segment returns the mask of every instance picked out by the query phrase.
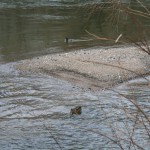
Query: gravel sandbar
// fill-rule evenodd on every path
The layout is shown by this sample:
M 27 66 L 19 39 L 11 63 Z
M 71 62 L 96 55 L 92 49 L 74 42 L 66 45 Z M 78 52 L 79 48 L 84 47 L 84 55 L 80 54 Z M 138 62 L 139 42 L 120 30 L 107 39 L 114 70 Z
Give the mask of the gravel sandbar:
M 70 82 L 81 87 L 91 88 L 95 89 L 100 88 L 107 88 L 131 79 L 136 77 L 143 76 L 146 74 L 150 73 L 150 56 L 134 47 L 126 46 L 122 46 L 118 47 L 96 48 L 90 49 L 83 49 L 76 51 L 64 53 L 56 54 L 52 54 L 44 56 L 38 57 L 32 59 L 24 60 L 15 67 L 18 69 L 24 71 L 30 71 L 34 73 L 45 73 L 51 76 L 53 76 Z

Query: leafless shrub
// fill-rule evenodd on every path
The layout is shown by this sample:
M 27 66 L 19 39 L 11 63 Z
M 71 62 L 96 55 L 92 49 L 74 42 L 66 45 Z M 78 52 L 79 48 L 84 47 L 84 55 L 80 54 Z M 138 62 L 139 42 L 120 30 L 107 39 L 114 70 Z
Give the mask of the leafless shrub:
M 118 28 L 119 22 L 122 15 L 131 19 L 135 26 L 135 31 L 133 32 L 135 39 L 131 36 L 122 34 L 121 31 L 117 36 L 116 34 L 116 38 L 108 37 L 101 37 L 97 35 L 86 30 L 84 31 L 88 34 L 99 40 L 108 41 L 112 41 L 115 43 L 124 43 L 127 41 L 132 42 L 137 48 L 146 53 L 150 56 L 150 49 L 148 41 L 146 37 L 148 36 L 147 33 L 148 33 L 145 29 L 143 25 L 138 19 L 139 18 L 150 19 L 150 11 L 147 7 L 143 2 L 143 0 L 136 0 L 136 2 L 140 5 L 142 9 L 140 10 L 134 9 L 136 8 L 131 7 L 131 3 L 124 3 L 120 0 L 109 0 L 104 2 L 98 3 L 89 4 L 90 8 L 87 4 L 90 12 L 89 18 L 96 13 L 100 13 L 102 11 L 110 11 L 109 15 L 107 17 L 108 20 L 112 22 L 112 24 L 115 24 L 116 28 Z M 145 148 L 136 140 L 135 136 L 139 130 L 140 129 L 143 131 L 142 136 L 148 141 L 150 141 L 150 114 L 146 112 L 144 107 L 141 106 L 138 102 L 136 98 L 127 96 L 126 95 L 112 89 L 107 89 L 112 91 L 117 94 L 121 97 L 126 101 L 132 104 L 132 109 L 128 108 L 126 108 L 123 104 L 121 108 L 117 106 L 115 106 L 117 110 L 121 109 L 124 113 L 126 117 L 123 122 L 124 126 L 124 129 L 119 129 L 119 127 L 114 125 L 115 124 L 109 124 L 109 126 L 111 130 L 111 134 L 108 134 L 104 132 L 99 130 L 89 129 L 84 129 L 82 130 L 86 130 L 90 132 L 96 133 L 106 138 L 111 142 L 117 145 L 120 149 L 124 150 L 125 149 L 130 149 L 128 150 L 135 149 L 133 150 L 139 149 L 144 150 Z M 126 39 L 126 41 L 123 41 L 122 38 Z
M 106 20 L 103 21 L 107 22 L 107 21 L 111 22 L 112 26 L 113 32 L 117 31 L 115 35 L 116 35 L 114 39 L 114 37 L 102 37 L 92 33 L 86 29 L 85 32 L 97 39 L 100 40 L 106 41 L 110 41 L 116 43 L 124 43 L 128 42 L 133 43 L 141 50 L 147 53 L 148 54 L 150 54 L 149 45 L 147 41 L 147 37 L 149 37 L 149 28 L 147 31 L 144 26 L 140 18 L 148 20 L 150 19 L 150 11 L 149 9 L 144 3 L 145 0 L 135 0 L 135 3 L 139 5 L 140 5 L 141 9 L 140 10 L 135 7 L 132 7 L 135 5 L 131 4 L 134 2 L 130 1 L 125 3 L 121 0 L 106 0 L 108 1 L 104 1 L 95 3 L 88 3 L 85 5 L 85 9 L 87 9 L 89 14 L 88 17 L 88 19 L 92 18 L 95 14 L 99 14 L 103 12 L 107 12 Z M 120 23 L 121 25 L 123 21 L 127 21 L 130 20 L 132 21 L 134 26 L 134 30 L 132 29 L 128 26 L 125 27 L 129 34 L 130 32 L 131 34 L 132 35 L 128 35 L 125 33 L 121 33 L 123 32 L 119 30 Z

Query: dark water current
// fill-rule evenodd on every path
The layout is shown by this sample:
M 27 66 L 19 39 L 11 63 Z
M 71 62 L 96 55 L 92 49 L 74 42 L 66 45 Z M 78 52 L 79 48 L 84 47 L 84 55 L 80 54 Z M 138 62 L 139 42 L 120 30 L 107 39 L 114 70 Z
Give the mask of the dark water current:
M 20 60 L 46 54 L 61 52 L 83 47 L 90 47 L 94 45 L 103 44 L 98 41 L 90 40 L 92 38 L 84 32 L 84 21 L 76 13 L 79 5 L 77 1 L 45 0 L 19 0 L 0 0 L 0 150 L 11 150 L 15 149 L 22 150 L 55 150 L 59 149 L 68 150 L 76 150 L 80 149 L 85 150 L 104 150 L 109 149 L 113 150 L 120 149 L 119 142 L 124 149 L 137 149 L 129 141 L 130 133 L 134 133 L 132 135 L 134 142 L 145 149 L 149 150 L 150 143 L 148 134 L 150 130 L 149 125 L 141 113 L 137 113 L 137 108 L 131 102 L 112 90 L 102 90 L 94 92 L 88 89 L 82 89 L 67 82 L 55 78 L 40 74 L 35 74 L 19 72 L 12 67 Z M 129 86 L 127 83 L 113 89 L 132 99 L 135 99 L 147 115 L 150 116 L 150 89 L 143 78 L 132 81 Z M 103 30 L 104 26 L 98 26 L 100 22 L 102 23 L 104 19 L 104 15 L 101 19 L 89 24 L 88 28 L 92 31 L 102 33 L 107 35 L 107 32 Z M 82 106 L 82 115 L 70 117 L 70 109 L 78 105 Z M 65 37 L 72 38 L 72 42 L 67 45 L 63 42 Z M 144 120 L 145 124 L 143 124 L 132 117 L 132 115 L 137 117 L 140 120 Z M 83 11 L 80 15 L 82 17 Z M 12 60 L 16 62 L 11 63 Z
M 140 35 L 136 34 L 141 30 L 146 33 L 149 38 L 149 32 L 150 22 L 148 18 L 142 18 L 135 16 L 140 20 L 136 21 L 144 26 L 144 30 L 138 26 L 132 16 L 128 16 L 128 18 L 126 14 L 121 14 L 118 10 L 111 12 L 111 9 L 106 11 L 92 11 L 91 5 L 87 5 L 87 3 L 93 4 L 95 0 L 0 0 L 0 61 L 4 61 L 6 62 L 19 60 L 33 57 L 48 54 L 60 52 L 64 52 L 76 49 L 90 47 L 98 45 L 102 46 L 115 44 L 114 42 L 102 40 L 97 40 L 93 37 L 85 32 L 86 30 L 101 37 L 105 37 L 115 39 L 121 34 L 130 36 L 136 40 Z M 146 12 L 140 6 L 139 4 L 134 1 L 125 0 L 124 2 L 129 3 L 133 10 L 141 11 Z M 64 40 L 67 36 L 70 40 L 69 44 L 65 44 Z M 144 5 L 149 8 L 150 6 L 150 2 L 148 1 Z M 118 14 L 117 20 L 113 18 Z

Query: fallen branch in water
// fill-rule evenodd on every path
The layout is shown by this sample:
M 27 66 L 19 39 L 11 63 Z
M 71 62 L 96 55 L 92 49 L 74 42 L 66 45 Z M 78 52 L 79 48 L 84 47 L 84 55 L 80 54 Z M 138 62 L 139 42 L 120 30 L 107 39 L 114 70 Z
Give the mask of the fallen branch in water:
M 121 34 L 115 39 L 110 38 L 100 37 L 94 34 L 89 32 L 90 31 L 85 30 L 85 32 L 99 40 L 112 41 L 116 43 L 118 43 L 120 39 L 122 36 L 122 34 Z

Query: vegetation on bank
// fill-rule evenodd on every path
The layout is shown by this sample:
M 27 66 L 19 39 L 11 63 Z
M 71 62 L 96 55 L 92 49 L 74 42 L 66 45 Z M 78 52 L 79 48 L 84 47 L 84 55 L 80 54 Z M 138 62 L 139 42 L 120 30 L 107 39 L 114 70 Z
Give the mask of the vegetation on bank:
M 88 26 L 85 30 L 85 32 L 96 39 L 104 41 L 111 41 L 115 43 L 125 43 L 129 42 L 134 44 L 137 48 L 146 53 L 150 56 L 149 38 L 150 32 L 149 27 L 147 27 L 145 23 L 150 21 L 150 9 L 145 0 L 133 0 L 127 1 L 115 0 L 111 0 L 105 1 L 105 0 L 100 3 L 87 3 L 83 8 L 89 12 L 88 21 L 95 15 L 102 13 L 107 14 L 106 19 L 102 21 L 107 22 L 107 21 L 111 22 L 112 32 L 116 34 L 116 38 L 109 36 L 101 36 L 96 34 L 89 31 Z M 97 131 L 93 129 L 86 130 L 90 132 L 96 133 L 101 136 L 106 138 L 110 143 L 117 145 L 118 148 L 124 150 L 128 149 L 132 149 L 136 150 L 139 149 L 144 150 L 148 148 L 148 145 L 144 147 L 143 143 L 149 143 L 150 139 L 150 106 L 144 106 L 133 93 L 130 97 L 124 94 L 112 89 L 107 89 L 115 92 L 119 97 L 120 95 L 120 100 L 122 104 L 121 106 L 114 106 L 117 110 L 123 113 L 125 117 L 122 121 L 121 128 L 119 123 L 115 122 L 115 123 L 110 124 L 111 133 L 109 134 L 104 131 Z M 128 22 L 132 22 L 133 25 L 132 28 L 128 26 Z M 147 86 L 150 86 L 150 81 L 147 79 Z M 121 26 L 120 23 L 124 23 L 124 26 Z M 126 31 L 130 32 L 130 34 L 126 34 Z M 128 105 L 125 105 L 124 101 L 128 103 Z M 146 103 L 150 103 L 148 99 Z M 139 141 L 140 138 L 143 142 Z M 130 104 L 133 107 L 129 107 Z M 109 34 L 112 35 L 112 33 Z
M 128 1 L 116 0 L 107 0 L 109 1 L 105 1 L 94 3 L 88 3 L 82 8 L 89 14 L 87 18 L 87 26 L 85 26 L 85 32 L 90 35 L 94 37 L 96 39 L 104 41 L 108 41 L 116 43 L 134 43 L 136 47 L 140 48 L 143 51 L 150 55 L 150 50 L 148 42 L 150 39 L 149 40 L 150 34 L 149 26 L 150 20 L 150 12 L 148 3 L 147 1 L 147 4 L 145 0 L 132 0 Z M 108 24 L 109 28 L 111 28 L 111 33 L 109 29 L 109 33 L 105 34 L 98 35 L 89 31 L 90 29 L 89 24 L 90 26 L 90 20 L 94 19 L 92 18 L 96 16 L 96 21 L 99 16 L 100 18 L 103 13 L 105 17 L 102 20 L 103 24 Z

